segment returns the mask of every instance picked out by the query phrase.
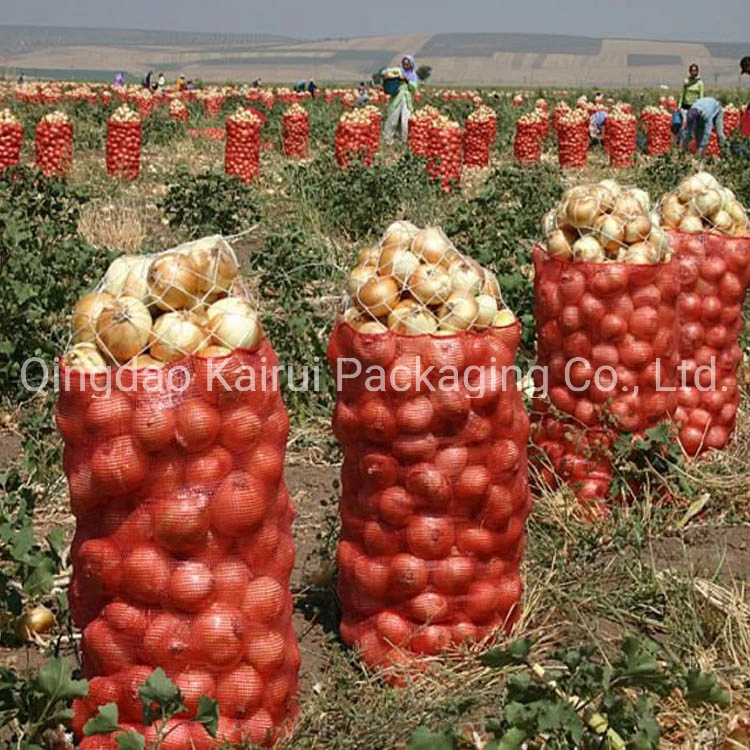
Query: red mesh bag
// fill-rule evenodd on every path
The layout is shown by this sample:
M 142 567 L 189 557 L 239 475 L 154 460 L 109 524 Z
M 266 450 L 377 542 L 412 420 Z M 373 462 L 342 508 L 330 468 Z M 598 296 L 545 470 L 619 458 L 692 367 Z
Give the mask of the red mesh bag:
M 309 114 L 299 105 L 294 105 L 285 112 L 283 119 L 283 148 L 285 156 L 303 159 L 308 156 L 309 134 Z
M 380 111 L 374 105 L 368 105 L 363 109 L 368 113 L 370 121 L 370 137 L 369 146 L 370 152 L 373 156 L 379 151 L 380 145 L 380 137 L 382 126 L 382 119 Z
M 116 702 L 120 718 L 148 738 L 153 729 L 144 727 L 138 689 L 154 669 L 160 666 L 183 692 L 187 709 L 181 721 L 194 717 L 201 694 L 216 699 L 220 705 L 222 740 L 271 744 L 297 714 L 299 652 L 292 624 L 292 599 L 289 582 L 295 556 L 291 528 L 294 512 L 283 476 L 288 417 L 279 391 L 276 354 L 262 335 L 249 299 L 238 274 L 237 258 L 221 238 L 206 238 L 155 256 L 123 256 L 112 263 L 98 291 L 82 299 L 73 314 L 74 344 L 65 355 L 56 418 L 64 443 L 64 461 L 76 531 L 71 548 L 72 574 L 68 603 L 75 623 L 82 631 L 83 674 L 90 680 L 90 696 L 74 705 L 76 733 L 103 703 Z M 139 347 L 145 324 L 138 306 L 151 318 L 147 344 L 133 364 L 111 369 L 81 370 L 81 365 L 99 351 L 123 360 Z M 198 327 L 197 311 L 203 307 L 207 321 L 198 341 L 188 345 L 204 355 L 182 355 L 188 342 L 160 324 Z M 174 272 L 178 261 L 183 271 L 189 261 L 201 284 L 190 283 L 193 303 Z M 190 733 L 199 748 L 217 746 L 201 728 L 183 726 L 175 734 Z M 217 344 L 240 330 L 242 316 L 254 325 L 241 333 L 243 347 Z M 205 308 L 198 293 L 216 301 Z M 127 338 L 116 333 L 125 321 Z M 147 295 L 148 306 L 133 294 Z
M 156 101 L 154 97 L 150 95 L 141 95 L 134 98 L 139 115 L 142 119 L 148 117 L 155 107 Z
M 168 110 L 170 118 L 178 121 L 187 122 L 189 118 L 189 111 L 181 99 L 177 98 L 170 101 Z
M 444 191 L 450 191 L 454 183 L 460 182 L 462 171 L 463 143 L 461 128 L 458 124 L 445 118 L 433 123 L 430 131 L 428 145 L 428 160 L 427 169 L 428 173 L 433 180 L 440 180 Z
M 0 170 L 17 165 L 20 159 L 20 152 L 23 139 L 23 129 L 20 123 L 14 121 L 0 120 Z
M 671 130 L 672 124 L 670 112 L 665 111 L 658 111 L 648 115 L 644 115 L 644 119 L 646 123 L 647 141 L 647 154 L 653 156 L 670 153 L 672 145 L 672 134 Z
M 555 107 L 553 111 L 553 127 L 556 134 L 559 134 L 559 130 L 562 119 L 570 113 L 571 109 L 567 103 L 561 100 Z
M 467 118 L 464 136 L 464 162 L 467 167 L 474 168 L 484 168 L 489 166 L 491 150 L 496 138 L 497 120 L 495 113 L 488 107 L 481 105 Z
M 433 107 L 428 106 L 414 113 L 409 121 L 408 136 L 408 145 L 413 154 L 420 157 L 424 157 L 428 156 L 429 150 L 429 137 L 433 121 L 439 116 L 439 111 Z
M 587 164 L 589 144 L 589 120 L 584 110 L 577 110 L 560 118 L 557 130 L 558 138 L 558 160 L 560 168 L 584 168 Z
M 141 124 L 140 119 L 123 120 L 117 119 L 119 110 L 107 122 L 106 155 L 106 165 L 108 173 L 113 176 L 129 179 L 136 179 L 140 173 L 141 150 Z
M 542 143 L 540 133 L 540 118 L 533 114 L 529 114 L 521 117 L 517 122 L 514 143 L 514 157 L 521 165 L 526 166 L 537 164 L 541 161 L 542 151 Z
M 35 156 L 36 166 L 46 175 L 65 175 L 72 164 L 72 123 L 62 113 L 54 113 L 44 118 L 37 124 L 35 136 Z
M 672 231 L 670 235 L 679 268 L 681 287 L 678 303 L 680 329 L 679 348 L 681 361 L 686 365 L 684 384 L 681 375 L 674 418 L 680 426 L 679 435 L 684 450 L 692 457 L 709 448 L 721 449 L 726 446 L 734 429 L 740 398 L 737 370 L 743 359 L 738 337 L 743 327 L 743 310 L 747 287 L 750 280 L 750 238 L 735 238 L 712 233 L 688 233 Z M 710 373 L 704 370 L 697 374 L 697 367 L 711 366 L 712 358 L 715 364 L 715 383 L 711 382 Z
M 621 112 L 617 113 L 613 112 L 607 118 L 605 122 L 605 141 L 611 166 L 615 168 L 629 168 L 633 167 L 637 146 L 637 123 L 634 116 Z
M 212 119 L 218 117 L 224 104 L 225 100 L 225 96 L 208 96 L 203 99 L 204 105 L 204 113 L 206 118 Z
M 370 119 L 353 120 L 344 115 L 339 121 L 337 128 L 334 147 L 336 160 L 339 167 L 345 168 L 351 160 L 358 159 L 368 166 L 372 164 L 375 152 L 373 148 L 372 127 Z M 358 118 L 362 117 L 362 112 L 353 112 L 350 116 Z
M 726 136 L 728 137 L 734 132 L 739 130 L 741 122 L 741 114 L 738 108 L 730 104 L 724 108 L 724 131 Z
M 236 175 L 244 182 L 250 182 L 258 176 L 260 171 L 261 128 L 262 124 L 259 118 L 249 111 L 241 109 L 226 121 L 225 172 L 229 175 Z
M 581 484 L 579 496 L 584 500 L 604 499 L 593 491 L 603 486 L 611 443 L 618 432 L 640 433 L 671 415 L 676 402 L 676 390 L 678 361 L 676 304 L 679 287 L 678 265 L 675 257 L 670 262 L 652 265 L 570 262 L 553 259 L 538 245 L 534 252 L 535 319 L 538 337 L 538 365 L 546 369 L 549 402 L 539 401 L 533 434 L 535 443 L 546 455 L 552 468 L 563 481 Z M 593 478 L 598 484 L 586 483 Z
M 341 322 L 332 334 L 327 357 L 335 371 L 354 376 L 354 359 L 362 365 L 360 375 L 341 379 L 332 429 L 344 450 L 340 510 L 342 526 L 337 555 L 342 616 L 341 635 L 345 642 L 358 648 L 365 662 L 372 667 L 406 664 L 418 667 L 420 656 L 437 653 L 457 643 L 479 639 L 498 629 L 509 629 L 518 618 L 522 587 L 519 568 L 525 540 L 525 521 L 531 505 L 527 473 L 528 420 L 514 374 L 503 388 L 502 369 L 512 366 L 521 328 L 517 325 L 445 336 L 361 333 Z M 462 384 L 465 376 L 483 373 L 487 387 L 481 397 L 467 398 L 464 384 L 457 390 L 439 386 L 443 367 L 454 367 Z M 373 365 L 385 368 L 387 387 L 373 393 L 366 387 L 367 369 Z M 418 379 L 431 365 L 435 368 L 417 385 Z

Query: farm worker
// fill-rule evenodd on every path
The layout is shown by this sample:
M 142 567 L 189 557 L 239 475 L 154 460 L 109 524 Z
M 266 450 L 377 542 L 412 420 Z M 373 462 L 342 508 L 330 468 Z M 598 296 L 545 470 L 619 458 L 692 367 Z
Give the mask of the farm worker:
M 150 90 L 152 87 L 152 80 L 154 73 L 151 69 L 142 80 L 142 86 Z
M 740 61 L 741 76 L 743 74 L 750 75 L 750 56 L 744 56 Z
M 385 142 L 391 145 L 398 131 L 402 140 L 406 142 L 408 135 L 408 123 L 414 108 L 412 94 L 419 87 L 419 80 L 415 70 L 415 62 L 413 56 L 407 55 L 402 58 L 401 65 L 397 75 L 389 76 L 390 80 L 398 79 L 398 84 L 391 84 L 392 91 L 384 127 Z
M 363 81 L 361 81 L 358 88 L 358 97 L 355 103 L 357 107 L 358 106 L 364 106 L 369 100 L 369 92 L 367 84 Z
M 186 79 L 185 75 L 180 75 L 175 85 L 176 92 L 182 91 L 186 89 L 187 85 Z
M 302 80 L 298 80 L 294 85 L 294 91 L 299 93 L 304 92 L 306 87 L 306 83 L 304 79 Z
M 704 83 L 699 74 L 699 68 L 697 64 L 692 64 L 689 69 L 689 76 L 684 80 L 682 93 L 679 104 L 680 109 L 688 110 L 695 102 L 704 97 L 705 93 Z
M 114 82 L 114 88 L 123 88 L 125 81 L 123 72 L 119 72 L 115 77 Z
M 311 79 L 307 87 L 307 90 L 310 94 L 313 99 L 315 99 L 318 88 L 314 80 Z
M 166 85 L 166 80 L 165 76 L 163 72 L 160 72 L 158 78 L 157 84 L 159 89 L 163 91 Z
M 604 128 L 607 117 L 607 112 L 603 110 L 598 110 L 592 114 L 590 118 L 590 138 L 597 143 L 602 141 L 604 136 Z
M 260 88 L 262 84 L 262 79 L 260 78 L 258 78 L 254 80 L 252 86 L 255 88 Z
M 696 142 L 698 156 L 702 156 L 709 141 L 712 130 L 715 126 L 720 146 L 724 146 L 725 140 L 723 121 L 723 109 L 721 105 L 716 99 L 709 97 L 704 97 L 697 100 L 688 110 L 680 139 L 681 150 L 686 150 L 694 138 Z

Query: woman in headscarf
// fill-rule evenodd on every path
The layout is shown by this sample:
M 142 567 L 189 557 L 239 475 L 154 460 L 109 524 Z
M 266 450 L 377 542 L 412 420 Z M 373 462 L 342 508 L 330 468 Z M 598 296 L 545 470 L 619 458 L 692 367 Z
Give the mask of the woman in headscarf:
M 115 77 L 114 82 L 114 88 L 122 88 L 125 84 L 125 78 L 123 72 L 119 72 Z
M 414 56 L 406 54 L 402 59 L 400 68 L 387 70 L 385 76 L 387 87 L 391 89 L 387 115 L 384 126 L 384 135 L 387 144 L 392 144 L 397 132 L 398 132 L 402 141 L 406 141 L 408 136 L 408 124 L 414 108 L 412 93 L 419 87 L 419 79 L 416 72 Z

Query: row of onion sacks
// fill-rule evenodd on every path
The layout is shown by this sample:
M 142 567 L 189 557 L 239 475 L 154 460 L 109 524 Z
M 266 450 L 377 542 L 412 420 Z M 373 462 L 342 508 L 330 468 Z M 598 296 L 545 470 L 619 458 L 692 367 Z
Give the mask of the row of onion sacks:
M 348 280 L 343 312 L 330 340 L 328 358 L 337 380 L 337 399 L 332 428 L 343 450 L 340 542 L 337 549 L 342 640 L 358 649 L 367 666 L 385 669 L 392 682 L 399 683 L 424 667 L 424 658 L 508 628 L 518 619 L 522 586 L 519 570 L 531 500 L 528 487 L 527 456 L 528 421 L 514 374 L 503 370 L 512 366 L 521 331 L 514 315 L 504 308 L 495 277 L 458 252 L 437 227 L 420 230 L 405 221 L 388 228 L 379 246 L 363 250 Z
M 20 160 L 20 154 L 23 138 L 23 128 L 21 124 L 15 117 L 9 109 L 0 111 L 0 170 L 13 166 L 18 165 Z
M 679 426 L 680 443 L 690 457 L 709 449 L 724 449 L 734 431 L 741 395 L 738 379 L 738 369 L 743 359 L 739 338 L 744 327 L 743 312 L 750 275 L 750 223 L 746 211 L 731 191 L 724 187 L 710 174 L 703 172 L 687 178 L 661 200 L 658 213 L 661 224 L 668 230 L 678 263 L 681 287 L 678 305 L 680 329 L 679 347 L 681 361 L 686 365 L 686 383 L 679 388 L 674 418 Z
M 36 126 L 35 139 L 35 164 L 46 176 L 53 175 L 64 176 L 72 165 L 73 149 L 72 137 L 73 133 L 72 123 L 65 113 L 57 111 L 44 115 Z
M 108 174 L 114 177 L 134 180 L 139 176 L 141 159 L 141 140 L 142 128 L 140 116 L 126 105 L 121 105 L 107 121 L 107 129 L 105 151 L 105 161 Z
M 184 723 L 195 715 L 201 694 L 220 702 L 219 740 L 272 744 L 297 715 L 299 652 L 293 628 L 289 578 L 295 557 L 291 529 L 294 512 L 283 477 L 288 418 L 273 372 L 277 359 L 260 326 L 254 302 L 241 278 L 233 250 L 221 237 L 210 237 L 155 255 L 122 256 L 114 261 L 97 289 L 80 300 L 73 312 L 71 344 L 63 358 L 56 421 L 64 442 L 64 465 L 76 527 L 71 553 L 73 572 L 69 593 L 71 615 L 82 632 L 83 675 L 89 680 L 89 696 L 74 703 L 73 729 L 80 741 L 84 724 L 104 704 L 116 702 L 121 725 L 152 739 L 153 728 L 144 726 L 138 688 L 160 666 L 184 694 L 187 712 L 169 726 L 179 747 L 209 748 L 216 744 L 198 723 Z
M 243 182 L 249 183 L 259 175 L 260 169 L 260 157 L 262 120 L 252 111 L 242 107 L 226 119 L 225 174 L 238 176 Z
M 534 249 L 535 315 L 539 366 L 545 369 L 546 383 L 539 372 L 536 385 L 547 389 L 535 402 L 532 435 L 538 461 L 547 480 L 567 483 L 593 516 L 604 511 L 612 477 L 611 448 L 619 433 L 638 434 L 670 417 L 676 404 L 678 349 L 677 301 L 679 290 L 678 266 L 670 251 L 668 238 L 651 216 L 650 198 L 643 190 L 624 189 L 612 181 L 571 188 L 542 222 L 546 241 Z

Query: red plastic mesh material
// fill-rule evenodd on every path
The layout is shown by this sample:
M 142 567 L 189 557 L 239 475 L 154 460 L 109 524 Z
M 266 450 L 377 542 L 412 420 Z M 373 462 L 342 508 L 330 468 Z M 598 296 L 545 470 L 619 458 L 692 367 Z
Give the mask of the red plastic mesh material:
M 373 141 L 372 121 L 368 122 L 355 122 L 339 121 L 337 128 L 334 147 L 336 160 L 339 167 L 345 168 L 351 160 L 358 159 L 367 165 L 371 165 L 375 154 L 377 150 L 374 146 Z
M 212 119 L 218 117 L 224 104 L 226 98 L 222 96 L 212 96 L 204 98 L 204 113 L 206 118 Z
M 72 142 L 73 129 L 71 122 L 62 122 L 56 123 L 41 121 L 36 125 L 35 140 L 35 154 L 36 166 L 46 175 L 65 175 L 71 166 L 73 149 Z
M 20 159 L 20 152 L 23 139 L 23 129 L 21 124 L 16 122 L 2 122 L 0 125 L 0 170 L 17 165 Z
M 285 156 L 296 158 L 306 158 L 308 154 L 309 134 L 309 116 L 307 112 L 301 113 L 285 113 L 283 117 L 283 148 Z
M 587 164 L 589 144 L 589 124 L 586 119 L 569 121 L 560 118 L 557 128 L 558 142 L 558 160 L 560 168 L 584 168 Z
M 428 145 L 428 159 L 427 170 L 430 177 L 434 180 L 440 180 L 443 190 L 447 192 L 451 190 L 452 186 L 461 181 L 463 152 L 463 137 L 460 127 L 444 127 L 438 124 L 433 124 L 430 129 Z
M 514 157 L 521 165 L 526 166 L 537 164 L 541 161 L 542 151 L 542 141 L 540 124 L 541 120 L 529 118 L 520 118 L 516 123 L 516 128 L 514 142 Z M 546 122 L 549 123 L 548 117 Z
M 647 138 L 647 145 L 646 150 L 648 155 L 653 156 L 669 153 L 671 151 L 673 135 L 671 131 L 672 123 L 670 113 L 666 112 L 651 115 L 646 118 Z
M 260 167 L 261 132 L 262 124 L 260 120 L 250 121 L 239 121 L 228 119 L 226 123 L 225 168 L 226 174 L 238 176 L 243 182 L 249 183 L 259 175 Z M 206 99 L 206 103 L 212 100 Z
M 120 122 L 109 119 L 107 123 L 106 152 L 105 158 L 107 171 L 110 175 L 130 179 L 137 179 L 140 171 L 141 151 L 141 121 L 126 121 Z
M 609 116 L 605 122 L 605 140 L 611 166 L 615 168 L 633 168 L 637 146 L 637 120 L 631 115 L 626 117 L 620 116 Z
M 363 370 L 357 377 L 342 379 L 333 420 L 333 430 L 344 451 L 340 513 L 342 525 L 337 554 L 342 611 L 341 636 L 345 642 L 359 649 L 366 664 L 375 667 L 407 665 L 419 668 L 419 656 L 437 653 L 459 642 L 476 640 L 500 628 L 510 629 L 518 618 L 522 587 L 519 568 L 525 542 L 525 521 L 531 507 L 527 467 L 528 420 L 513 372 L 503 388 L 503 368 L 512 366 L 520 335 L 520 325 L 441 337 L 359 333 L 343 322 L 333 332 L 327 356 L 335 371 L 354 375 L 355 359 Z M 368 367 L 384 367 L 387 389 L 367 389 Z M 467 388 L 472 387 L 484 376 L 485 388 L 483 395 L 467 399 Z M 451 366 L 458 375 L 458 390 L 449 382 L 438 385 Z
M 750 275 L 750 238 L 734 238 L 712 233 L 691 234 L 670 230 L 670 240 L 678 261 L 681 287 L 678 303 L 680 331 L 679 343 L 680 359 L 686 364 L 686 386 L 680 384 L 674 416 L 680 427 L 679 436 L 683 447 L 689 455 L 694 456 L 709 448 L 720 449 L 726 446 L 734 429 L 740 398 L 737 369 L 743 358 L 738 338 L 743 328 L 742 314 Z M 704 370 L 696 377 L 697 368 L 711 365 L 712 358 L 715 364 L 715 383 L 711 382 L 710 374 Z
M 619 431 L 638 434 L 670 416 L 676 403 L 678 348 L 677 298 L 679 290 L 678 262 L 674 256 L 669 263 L 653 265 L 570 263 L 551 258 L 539 245 L 534 250 L 535 284 L 535 315 L 538 340 L 538 365 L 545 368 L 549 398 L 536 407 L 532 437 L 562 481 L 575 484 L 604 477 L 611 441 Z M 603 499 L 602 495 L 593 495 L 594 484 L 588 484 L 578 495 L 583 500 Z M 536 373 L 537 386 L 543 385 L 540 373 Z
M 413 154 L 420 157 L 427 157 L 429 150 L 429 135 L 432 125 L 432 121 L 426 117 L 416 117 L 412 116 L 409 121 L 408 136 L 408 145 Z
M 147 736 L 137 689 L 154 669 L 161 666 L 184 694 L 188 711 L 184 719 L 194 716 L 201 693 L 219 700 L 223 739 L 271 743 L 297 715 L 299 652 L 293 626 L 289 578 L 295 557 L 291 529 L 294 511 L 282 476 L 289 419 L 271 372 L 278 359 L 266 341 L 255 351 L 237 350 L 224 359 L 186 358 L 164 370 L 163 388 L 148 387 L 149 371 L 120 369 L 120 386 L 105 389 L 107 372 L 85 377 L 71 372 L 71 388 L 62 387 L 55 417 L 65 443 L 64 465 L 77 527 L 71 551 L 73 574 L 69 594 L 71 614 L 83 633 L 84 676 L 90 679 L 90 695 L 75 704 L 74 727 L 80 738 L 82 725 L 105 703 L 117 702 L 120 719 Z M 202 739 L 195 747 L 214 747 L 202 728 L 180 729 Z M 222 366 L 223 382 L 210 376 Z M 255 379 L 254 391 L 248 385 L 251 372 Z
M 494 141 L 492 137 L 493 125 L 492 120 L 480 121 L 467 119 L 464 134 L 464 162 L 466 167 L 473 168 L 484 168 L 489 166 L 491 148 Z
M 741 120 L 741 111 L 735 107 L 724 107 L 724 130 L 726 137 L 730 137 L 734 132 L 740 130 Z

